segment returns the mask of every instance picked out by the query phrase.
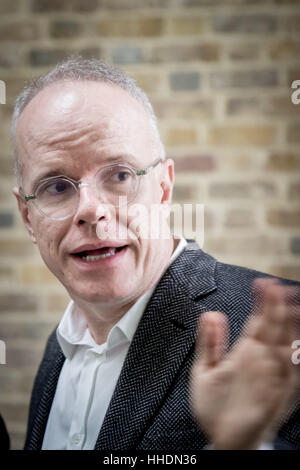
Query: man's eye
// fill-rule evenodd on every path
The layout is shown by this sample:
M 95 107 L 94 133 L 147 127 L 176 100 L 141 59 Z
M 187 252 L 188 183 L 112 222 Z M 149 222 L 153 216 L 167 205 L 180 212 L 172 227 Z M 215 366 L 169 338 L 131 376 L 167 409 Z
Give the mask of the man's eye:
M 117 173 L 113 175 L 113 178 L 114 182 L 121 182 L 126 181 L 131 177 L 131 173 L 130 172 L 126 170 L 121 170 L 123 171 L 118 171 Z
M 118 167 L 116 168 L 110 168 L 106 171 L 101 174 L 101 182 L 102 184 L 111 185 L 117 185 L 127 183 L 127 184 L 131 182 L 133 177 L 131 171 L 126 168 L 122 167 Z
M 69 182 L 62 180 L 59 180 L 55 181 L 46 183 L 42 189 L 43 194 L 54 195 L 52 196 L 58 195 L 65 194 L 71 191 L 72 190 L 72 186 Z

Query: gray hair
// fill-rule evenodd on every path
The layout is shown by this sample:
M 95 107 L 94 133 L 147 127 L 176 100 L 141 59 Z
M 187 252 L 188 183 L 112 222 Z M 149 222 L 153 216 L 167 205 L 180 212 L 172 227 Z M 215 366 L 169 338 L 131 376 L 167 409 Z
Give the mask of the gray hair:
M 145 92 L 136 84 L 135 80 L 125 74 L 121 69 L 114 67 L 96 59 L 85 59 L 79 56 L 73 56 L 68 59 L 59 63 L 51 70 L 47 73 L 30 82 L 24 89 L 18 97 L 15 104 L 12 120 L 11 135 L 14 154 L 14 171 L 19 184 L 21 181 L 21 176 L 18 153 L 16 143 L 16 129 L 18 120 L 22 112 L 29 102 L 42 90 L 48 86 L 57 82 L 64 81 L 95 81 L 107 83 L 113 86 L 117 86 L 130 93 L 135 99 L 141 103 L 149 115 L 151 127 L 153 128 L 155 140 L 157 141 L 161 158 L 165 158 L 165 153 L 158 129 L 157 124 L 157 119 L 152 106 Z

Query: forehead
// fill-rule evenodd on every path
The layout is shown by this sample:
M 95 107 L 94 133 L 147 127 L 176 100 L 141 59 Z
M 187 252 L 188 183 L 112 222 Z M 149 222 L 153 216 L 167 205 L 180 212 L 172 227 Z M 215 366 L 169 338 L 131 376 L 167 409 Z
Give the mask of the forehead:
M 145 124 L 149 119 L 148 114 L 140 103 L 126 91 L 119 87 L 100 82 L 88 81 L 71 82 L 69 81 L 62 81 L 48 86 L 37 94 L 24 109 L 19 119 L 18 130 L 20 133 L 25 126 L 27 131 L 34 133 L 49 129 L 49 127 L 61 130 L 61 124 L 66 129 L 76 124 L 93 123 L 109 125 L 111 121 L 127 127 L 129 127 L 130 122 Z
M 126 91 L 118 87 L 98 82 L 86 81 L 84 82 L 58 82 L 47 87 L 38 93 L 23 110 L 17 125 L 16 141 L 18 152 L 21 157 L 21 168 L 36 153 L 46 156 L 52 152 L 65 151 L 77 149 L 81 151 L 89 146 L 103 145 L 112 148 L 117 146 L 134 147 L 139 151 L 148 147 L 145 141 L 151 139 L 152 131 L 149 114 L 139 102 Z M 43 157 L 39 157 L 39 164 L 43 164 Z

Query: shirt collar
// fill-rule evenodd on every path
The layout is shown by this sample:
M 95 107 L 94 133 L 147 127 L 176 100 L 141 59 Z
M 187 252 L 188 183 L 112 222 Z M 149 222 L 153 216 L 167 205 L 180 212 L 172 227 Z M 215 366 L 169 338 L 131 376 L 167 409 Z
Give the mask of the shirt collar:
M 159 281 L 159 279 L 156 284 L 138 299 L 134 304 L 111 329 L 108 335 L 106 343 L 102 345 L 98 345 L 94 340 L 89 330 L 85 319 L 74 307 L 74 301 L 70 302 L 57 328 L 56 334 L 58 342 L 65 356 L 70 359 L 74 353 L 77 346 L 83 346 L 92 348 L 99 353 L 104 351 L 104 349 L 109 350 L 123 342 L 131 342 L 139 322 L 142 316 L 147 304 L 151 297 Z M 168 263 L 162 275 L 184 250 L 188 242 L 183 238 L 181 238 Z

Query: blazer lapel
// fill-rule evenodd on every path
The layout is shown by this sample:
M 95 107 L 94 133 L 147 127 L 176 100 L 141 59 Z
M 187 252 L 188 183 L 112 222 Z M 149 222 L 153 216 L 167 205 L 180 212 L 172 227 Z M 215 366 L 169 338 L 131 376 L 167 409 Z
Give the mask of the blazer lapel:
M 37 450 L 41 449 L 46 426 L 56 389 L 58 380 L 65 358 L 56 340 L 53 352 L 52 350 L 48 356 L 52 359 L 45 370 L 45 381 L 42 385 L 41 398 L 35 410 L 30 410 L 33 415 L 31 422 L 32 424 L 29 423 L 28 435 L 25 445 L 25 450 Z
M 129 450 L 135 448 L 149 426 L 187 354 L 194 343 L 197 320 L 199 313 L 199 303 L 196 307 L 195 298 L 208 293 L 216 288 L 214 277 L 215 260 L 201 251 L 197 245 L 188 245 L 188 249 L 172 264 L 160 281 L 153 295 L 148 304 L 132 341 L 96 443 L 95 449 L 116 450 Z M 203 268 L 203 277 L 198 275 Z

